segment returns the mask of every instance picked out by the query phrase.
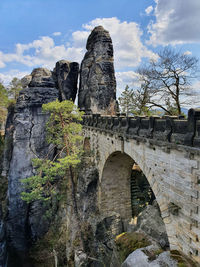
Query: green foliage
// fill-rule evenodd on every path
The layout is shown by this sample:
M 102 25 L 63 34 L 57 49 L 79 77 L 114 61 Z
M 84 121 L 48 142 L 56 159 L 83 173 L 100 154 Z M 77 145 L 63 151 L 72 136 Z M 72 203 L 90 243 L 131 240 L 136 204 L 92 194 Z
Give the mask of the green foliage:
M 149 99 L 148 92 L 144 86 L 141 86 L 141 88 L 135 89 L 130 89 L 128 85 L 127 85 L 118 100 L 119 100 L 120 110 L 128 116 L 131 115 L 145 115 L 149 116 L 153 114 L 153 112 L 147 104 Z
M 10 83 L 8 87 L 5 87 L 1 81 L 0 82 L 0 126 L 5 123 L 6 118 L 7 114 L 7 108 L 11 105 L 15 104 L 20 91 L 22 89 L 21 80 L 15 77 Z
M 134 100 L 134 96 L 133 89 L 130 89 L 128 85 L 126 85 L 125 89 L 122 93 L 120 97 L 118 98 L 119 102 L 120 109 L 124 114 L 125 112 L 127 116 L 131 114 L 134 108 L 133 106 Z
M 10 98 L 15 100 L 16 101 L 19 95 L 19 93 L 22 89 L 22 87 L 21 80 L 15 77 L 14 77 L 10 83 L 8 89 L 8 94 Z
M 3 122 L 4 124 L 4 122 L 6 118 L 7 112 L 8 98 L 8 94 L 6 89 L 2 83 L 0 80 L 0 127 Z
M 72 102 L 67 100 L 62 102 L 56 101 L 46 104 L 42 106 L 44 112 L 50 112 L 50 116 L 49 120 L 47 124 L 47 139 L 49 144 L 53 144 L 57 151 L 57 152 L 53 159 L 49 159 L 47 154 L 47 157 L 42 159 L 38 158 L 33 159 L 33 165 L 36 171 L 36 175 L 23 179 L 22 182 L 24 185 L 26 190 L 22 192 L 21 197 L 24 201 L 29 202 L 36 200 L 49 200 L 53 195 L 57 194 L 56 187 L 57 182 L 67 177 L 67 173 L 70 167 L 75 168 L 80 162 L 82 151 L 82 138 L 81 133 L 82 127 L 80 123 L 83 113 L 79 111 L 77 107 Z

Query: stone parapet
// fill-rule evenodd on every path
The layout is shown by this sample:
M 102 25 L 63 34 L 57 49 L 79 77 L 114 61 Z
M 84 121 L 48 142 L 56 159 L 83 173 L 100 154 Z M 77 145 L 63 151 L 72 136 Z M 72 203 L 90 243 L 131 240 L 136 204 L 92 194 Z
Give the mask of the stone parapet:
M 200 148 L 200 109 L 190 109 L 188 112 L 188 120 L 181 117 L 171 116 L 166 116 L 160 117 L 156 116 L 146 117 L 145 116 L 129 117 L 119 115 L 117 116 L 104 116 L 97 114 L 87 115 L 83 116 L 83 127 L 90 127 L 95 129 L 113 134 L 119 134 L 129 138 L 133 138 L 137 136 L 154 140 L 167 142 L 180 145 L 183 145 Z

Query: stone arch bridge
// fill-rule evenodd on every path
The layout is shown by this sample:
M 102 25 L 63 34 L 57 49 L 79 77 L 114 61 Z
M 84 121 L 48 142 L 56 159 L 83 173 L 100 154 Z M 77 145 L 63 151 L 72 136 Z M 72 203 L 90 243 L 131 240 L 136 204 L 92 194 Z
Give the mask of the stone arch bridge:
M 84 115 L 83 126 L 86 147 L 89 147 L 93 154 L 95 162 L 100 174 L 99 191 L 99 207 L 102 213 L 107 213 L 114 211 L 119 212 L 123 220 L 127 220 L 131 219 L 130 187 L 130 175 L 134 162 L 138 165 L 146 177 L 154 193 L 160 208 L 162 217 L 165 224 L 168 237 L 171 249 L 177 249 L 182 251 L 200 263 L 200 170 L 200 110 L 191 109 L 188 113 L 188 120 L 172 117 L 152 117 L 148 118 L 144 117 L 102 116 L 98 114 L 88 115 Z

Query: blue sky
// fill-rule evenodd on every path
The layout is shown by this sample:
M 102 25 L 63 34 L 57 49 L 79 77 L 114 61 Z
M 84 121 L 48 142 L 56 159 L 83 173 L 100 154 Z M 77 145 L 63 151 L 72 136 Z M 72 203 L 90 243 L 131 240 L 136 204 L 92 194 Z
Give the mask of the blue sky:
M 118 94 L 124 89 L 125 85 L 134 86 L 137 76 L 134 70 L 143 62 L 156 57 L 156 53 L 164 46 L 169 45 L 177 49 L 200 58 L 200 0 L 98 0 L 0 0 L 0 79 L 7 83 L 15 76 L 20 78 L 29 73 L 36 67 L 46 67 L 52 70 L 57 60 L 63 59 L 81 62 L 85 52 L 85 47 L 87 38 L 91 30 L 97 25 L 101 25 L 110 32 L 113 41 Z M 194 87 L 199 88 L 200 82 L 197 81 Z

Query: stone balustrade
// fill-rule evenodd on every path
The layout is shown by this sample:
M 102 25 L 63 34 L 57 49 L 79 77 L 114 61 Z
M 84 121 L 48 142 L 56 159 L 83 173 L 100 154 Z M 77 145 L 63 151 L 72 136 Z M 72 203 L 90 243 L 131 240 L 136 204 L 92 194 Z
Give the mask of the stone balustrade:
M 178 117 L 174 116 L 165 116 L 161 117 L 157 116 L 146 117 L 144 116 L 128 117 L 120 115 L 116 116 L 107 116 L 98 114 L 86 115 L 83 116 L 83 123 L 84 127 L 88 127 L 95 128 L 99 130 L 113 134 L 118 134 L 130 138 L 134 138 L 138 136 L 144 138 L 152 139 L 177 144 L 196 147 L 199 148 L 200 146 L 200 109 L 190 109 L 188 112 L 188 118 L 184 119 L 182 116 Z

